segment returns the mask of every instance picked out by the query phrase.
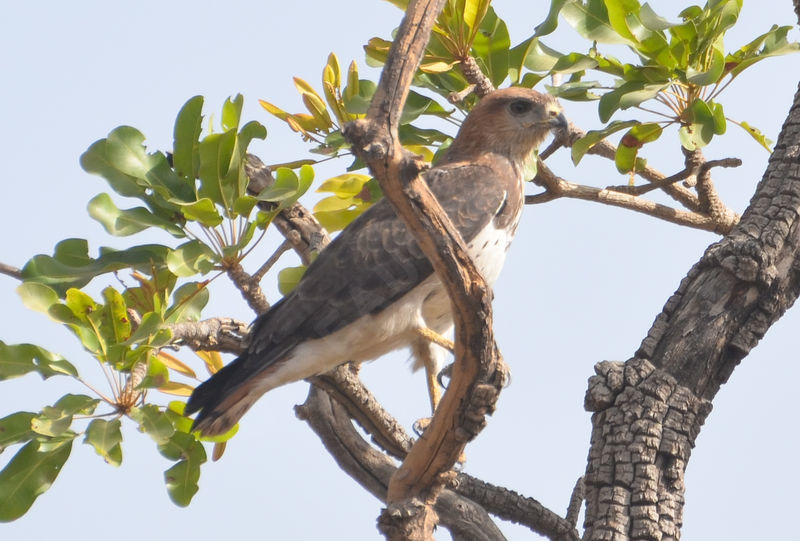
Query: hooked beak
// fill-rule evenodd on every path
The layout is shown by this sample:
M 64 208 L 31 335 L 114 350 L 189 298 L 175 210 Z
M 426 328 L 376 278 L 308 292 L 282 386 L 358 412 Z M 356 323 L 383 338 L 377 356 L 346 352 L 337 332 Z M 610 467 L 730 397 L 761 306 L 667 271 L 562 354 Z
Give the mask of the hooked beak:
M 551 131 L 556 132 L 562 131 L 567 129 L 569 125 L 569 121 L 562 111 L 555 117 L 550 119 L 549 123 Z

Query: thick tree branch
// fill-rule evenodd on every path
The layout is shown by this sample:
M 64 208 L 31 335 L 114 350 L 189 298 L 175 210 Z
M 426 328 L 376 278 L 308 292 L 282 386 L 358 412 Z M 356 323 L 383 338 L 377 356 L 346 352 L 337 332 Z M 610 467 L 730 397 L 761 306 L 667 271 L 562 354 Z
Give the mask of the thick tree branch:
M 554 540 L 561 540 L 578 541 L 580 537 L 574 526 L 554 512 L 548 509 L 535 499 L 523 496 L 511 490 L 490 484 L 464 474 L 458 474 L 451 485 L 458 493 L 478 503 L 489 512 L 501 518 L 527 526 L 533 531 Z
M 586 474 L 586 539 L 677 539 L 681 530 L 684 499 L 684 473 L 694 442 L 720 388 L 740 362 L 800 295 L 800 95 L 798 91 L 765 173 L 750 204 L 737 225 L 723 239 L 708 248 L 698 263 L 692 268 L 664 307 L 633 358 L 625 363 L 602 362 L 597 365 L 586 396 L 586 408 L 592 412 L 593 431 Z
M 306 421 L 321 439 L 326 448 L 342 469 L 379 499 L 386 502 L 387 489 L 391 478 L 397 470 L 391 459 L 371 447 L 355 430 L 346 412 L 339 404 L 324 393 L 312 386 L 306 402 L 296 408 L 298 417 Z M 483 508 L 472 501 L 450 490 L 444 489 L 435 503 L 435 511 L 441 523 L 450 530 L 455 541 L 502 541 L 506 539 Z
M 492 411 L 504 377 L 491 329 L 491 300 L 489 290 L 467 253 L 461 238 L 419 174 L 423 166 L 403 151 L 397 136 L 398 123 L 411 80 L 417 68 L 436 17 L 444 4 L 443 0 L 422 0 L 411 2 L 393 43 L 366 119 L 346 125 L 345 136 L 352 144 L 354 152 L 365 161 L 381 184 L 385 196 L 406 223 L 444 285 L 452 302 L 456 331 L 456 365 L 450 385 L 430 425 L 411 450 L 389 485 L 386 509 L 380 522 L 381 528 L 389 539 L 428 539 L 436 520 L 426 503 L 435 500 L 445 481 L 444 473 L 449 471 L 460 455 L 467 441 L 473 438 L 485 422 L 484 415 Z
M 173 334 L 173 344 L 189 347 L 193 350 L 212 351 L 218 351 L 238 354 L 244 351 L 249 327 L 247 323 L 232 318 L 218 317 L 195 322 L 191 321 L 173 324 L 168 326 Z

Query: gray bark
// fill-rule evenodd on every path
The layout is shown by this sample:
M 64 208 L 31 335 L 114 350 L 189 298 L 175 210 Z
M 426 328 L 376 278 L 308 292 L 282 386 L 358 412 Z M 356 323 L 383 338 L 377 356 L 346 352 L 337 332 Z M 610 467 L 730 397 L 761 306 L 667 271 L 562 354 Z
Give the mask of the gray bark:
M 763 178 L 739 224 L 720 241 L 710 246 L 668 301 L 633 358 L 624 363 L 602 362 L 597 365 L 586 395 L 586 408 L 593 413 L 591 446 L 585 479 L 587 507 L 584 540 L 662 540 L 679 539 L 683 518 L 685 468 L 702 425 L 711 408 L 711 402 L 735 368 L 800 295 L 800 227 L 800 95 L 798 91 Z

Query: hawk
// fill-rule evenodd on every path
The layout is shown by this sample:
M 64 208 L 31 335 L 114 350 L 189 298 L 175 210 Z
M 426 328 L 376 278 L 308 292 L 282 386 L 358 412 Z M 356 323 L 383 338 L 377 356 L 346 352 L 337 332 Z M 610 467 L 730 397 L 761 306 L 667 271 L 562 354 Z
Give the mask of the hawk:
M 430 385 L 446 352 L 431 341 L 431 336 L 444 334 L 454 326 L 450 302 L 443 286 L 403 221 L 395 213 L 385 198 L 371 207 L 348 226 L 312 262 L 296 288 L 254 321 L 247 351 L 195 389 L 187 403 L 186 414 L 198 412 L 193 428 L 210 437 L 228 431 L 263 393 L 282 385 L 323 373 L 345 362 L 370 360 L 397 349 L 410 347 L 416 360 L 414 368 L 426 366 Z M 466 243 L 469 253 L 487 283 L 492 284 L 501 270 L 505 254 L 516 231 L 524 201 L 523 188 L 525 165 L 550 130 L 564 128 L 567 122 L 555 98 L 524 88 L 509 88 L 493 92 L 482 99 L 467 116 L 451 146 L 437 164 L 422 175 Z

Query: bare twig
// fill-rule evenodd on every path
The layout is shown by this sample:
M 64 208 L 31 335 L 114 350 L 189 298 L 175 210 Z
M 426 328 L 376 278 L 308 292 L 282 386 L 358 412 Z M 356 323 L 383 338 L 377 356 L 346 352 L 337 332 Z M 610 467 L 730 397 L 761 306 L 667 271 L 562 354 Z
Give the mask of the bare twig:
M 663 188 L 668 185 L 688 178 L 692 176 L 698 176 L 707 174 L 709 170 L 715 167 L 738 167 L 742 165 L 742 160 L 738 158 L 726 158 L 722 159 L 706 161 L 696 168 L 687 168 L 675 174 L 658 181 L 649 184 L 633 186 L 624 185 L 610 186 L 607 189 L 638 196 L 643 195 L 652 191 Z
M 476 85 L 474 84 L 470 84 L 462 90 L 458 92 L 452 92 L 447 96 L 447 100 L 451 103 L 456 104 L 463 102 L 467 97 L 475 91 Z
M 545 187 L 547 191 L 541 194 L 526 196 L 525 200 L 526 204 L 538 204 L 562 197 L 572 198 L 598 202 L 631 210 L 681 225 L 722 234 L 727 233 L 738 221 L 739 217 L 735 214 L 725 215 L 718 220 L 708 215 L 676 209 L 671 207 L 610 189 L 603 189 L 571 183 L 557 176 L 540 161 L 535 182 Z
M 689 190 L 681 186 L 671 183 L 663 188 L 666 193 L 689 210 L 700 213 L 703 209 L 697 196 Z M 614 161 L 617 147 L 606 140 L 601 140 L 590 148 L 586 153 L 600 156 Z M 570 122 L 567 130 L 565 131 L 562 143 L 566 146 L 571 147 L 576 140 L 584 136 L 586 132 L 582 130 Z M 658 182 L 663 180 L 668 177 L 649 165 L 640 171 L 636 171 L 637 175 L 650 182 Z
M 21 270 L 13 266 L 0 262 L 0 274 L 3 274 L 9 276 L 18 280 L 22 280 L 22 274 Z
M 286 238 L 281 244 L 267 260 L 252 276 L 253 280 L 259 282 L 264 276 L 277 262 L 284 253 L 292 248 L 292 243 Z

